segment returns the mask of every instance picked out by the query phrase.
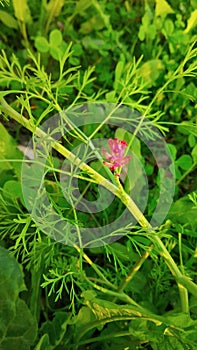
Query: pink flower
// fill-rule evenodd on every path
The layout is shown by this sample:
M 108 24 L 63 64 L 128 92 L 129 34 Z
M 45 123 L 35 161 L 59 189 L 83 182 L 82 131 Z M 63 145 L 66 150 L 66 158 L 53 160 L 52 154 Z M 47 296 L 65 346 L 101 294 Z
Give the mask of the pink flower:
M 120 140 L 116 138 L 112 139 L 110 138 L 108 141 L 109 146 L 110 150 L 110 153 L 108 152 L 104 149 L 103 148 L 102 153 L 105 157 L 108 162 L 104 161 L 103 164 L 110 168 L 111 172 L 112 171 L 121 166 L 123 166 L 127 164 L 130 160 L 130 156 L 124 156 L 124 152 L 126 147 L 128 146 L 126 142 L 124 140 Z

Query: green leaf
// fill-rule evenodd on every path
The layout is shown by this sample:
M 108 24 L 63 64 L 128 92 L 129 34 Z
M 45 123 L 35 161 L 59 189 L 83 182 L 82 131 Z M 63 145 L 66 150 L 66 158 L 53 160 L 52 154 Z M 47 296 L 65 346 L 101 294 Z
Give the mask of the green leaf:
M 197 208 L 194 208 L 194 206 L 190 199 L 186 196 L 173 203 L 173 204 L 168 215 L 168 218 L 172 220 L 175 223 L 182 224 L 186 224 L 188 228 L 189 227 L 190 227 L 195 231 L 197 227 Z
M 56 29 L 55 29 L 52 31 L 51 32 L 49 36 L 49 41 L 50 45 L 56 47 L 60 45 L 61 45 L 62 41 L 62 34 L 60 30 Z
M 70 313 L 67 312 L 67 313 L 59 311 L 56 311 L 55 316 L 52 321 L 48 321 L 43 324 L 41 328 L 42 333 L 48 334 L 50 344 L 54 345 L 60 341 L 63 337 L 67 329 L 68 324 L 70 320 Z
M 173 21 L 167 18 L 164 23 L 164 26 L 165 32 L 167 35 L 171 35 L 172 34 L 174 30 L 174 26 Z
M 196 27 L 197 23 L 197 9 L 195 10 L 191 13 L 191 14 L 190 18 L 188 20 L 186 30 L 185 28 L 184 32 L 186 35 L 191 29 Z
M 67 46 L 65 42 L 63 40 L 61 44 L 62 45 L 56 46 L 54 46 L 50 45 L 50 53 L 51 55 L 54 59 L 60 61 L 58 60 L 63 59 L 64 56 L 67 49 Z M 69 58 L 70 59 L 72 56 Z
M 83 328 L 86 324 L 90 324 L 96 320 L 95 316 L 94 315 L 90 309 L 88 307 L 84 306 L 79 310 L 79 311 L 76 324 L 76 328 L 78 329 L 82 327 Z
M 51 45 L 50 49 L 50 53 L 52 57 L 56 60 L 60 60 L 61 56 L 62 56 L 62 52 L 60 48 L 58 47 L 52 47 Z
M 182 169 L 184 170 L 188 170 L 192 165 L 193 161 L 192 163 L 192 159 L 191 156 L 185 154 L 185 155 L 180 156 L 176 161 L 175 163 Z
M 55 17 L 59 16 L 60 13 L 63 6 L 65 2 L 65 0 L 50 0 L 46 5 L 45 7 L 47 12 L 50 12 L 51 13 L 53 17 Z
M 154 166 L 148 163 L 146 163 L 144 167 L 147 175 L 152 175 L 154 171 Z
M 140 41 L 144 41 L 145 37 L 145 29 L 141 24 L 138 34 L 138 38 L 139 36 Z
M 151 8 L 146 1 L 145 9 L 145 13 L 143 17 L 142 18 L 142 23 L 140 27 L 140 29 L 138 35 L 139 39 L 142 41 L 147 37 L 152 40 L 155 38 L 156 34 L 156 27 L 153 23 L 152 25 L 153 15 Z
M 44 334 L 39 341 L 35 348 L 35 350 L 51 350 L 55 348 L 51 346 L 49 342 L 49 338 L 48 334 Z
M 168 147 L 170 151 L 170 155 L 173 159 L 174 161 L 176 158 L 177 150 L 175 146 L 172 144 L 168 144 Z
M 18 349 L 25 350 L 29 350 L 30 346 L 35 339 L 36 334 L 37 330 L 37 325 L 35 320 L 31 314 L 25 302 L 18 297 L 21 291 L 25 290 L 25 285 L 24 285 L 22 272 L 20 268 L 15 259 L 8 254 L 8 251 L 1 247 L 0 248 L 0 350 L 14 350 Z
M 0 19 L 4 25 L 5 23 L 5 25 L 10 28 L 14 28 L 14 29 L 18 28 L 18 25 L 16 19 L 12 18 L 14 17 L 12 16 L 8 13 L 6 11 L 0 10 Z
M 116 99 L 116 91 L 113 90 L 111 91 L 107 93 L 106 93 L 105 97 L 107 102 L 114 103 L 115 103 Z
M 73 55 L 79 57 L 77 56 L 81 56 L 83 53 L 82 45 L 78 44 L 74 44 L 72 47 Z
M 35 46 L 37 49 L 39 51 L 43 53 L 45 53 L 49 51 L 49 44 L 46 38 L 41 36 L 37 36 L 39 37 L 36 37 L 35 42 Z
M 117 320 L 131 319 L 145 316 L 147 319 L 151 318 L 149 319 L 155 323 L 155 324 L 159 325 L 162 323 L 161 318 L 160 316 L 157 316 L 146 310 L 141 307 L 134 305 L 118 305 L 110 301 L 97 298 L 94 299 L 90 301 L 86 300 L 86 303 L 92 312 L 96 317 L 96 319 L 101 321 L 101 324 L 108 322 L 112 322 L 116 319 Z
M 146 82 L 152 85 L 153 82 L 157 80 L 164 68 L 164 66 L 161 60 L 157 59 L 153 59 L 146 62 L 139 68 L 139 74 L 143 77 Z
M 166 0 L 156 0 L 156 6 L 155 13 L 156 17 L 160 16 L 162 17 L 166 17 L 166 15 L 174 13 L 174 11 L 171 6 L 170 6 Z
M 121 79 L 124 67 L 124 63 L 123 61 L 119 61 L 116 66 L 115 71 L 115 80 L 113 86 L 115 90 L 116 90 L 118 86 L 120 83 L 120 79 Z
M 3 187 L 3 189 L 7 192 L 12 196 L 15 198 L 20 198 L 22 204 L 25 206 L 25 202 L 24 204 L 22 189 L 21 184 L 19 181 L 12 180 L 8 180 L 10 181 L 6 181 Z
M 130 255 L 128 251 L 127 247 L 124 246 L 124 245 L 117 242 L 115 242 L 110 245 L 110 246 L 113 251 L 114 249 L 114 254 L 123 261 L 130 261 Z
M 192 155 L 192 156 L 194 163 L 197 163 L 197 144 L 196 144 L 191 153 Z
M 192 7 L 195 9 L 197 8 L 197 0 L 190 0 L 191 6 Z
M 13 170 L 19 179 L 20 179 L 21 173 L 21 162 L 15 162 L 8 159 L 14 159 L 18 160 L 23 159 L 23 155 L 16 146 L 16 142 L 15 141 L 12 137 L 7 131 L 4 126 L 0 123 L 0 171 L 1 169 L 8 170 Z
M 179 327 L 183 329 L 192 326 L 197 326 L 197 321 L 193 321 L 188 314 L 180 313 L 174 313 L 171 315 L 166 317 L 166 321 L 175 325 L 177 326 L 175 327 Z
M 78 334 L 81 332 L 86 333 L 86 329 L 89 330 L 89 327 L 91 330 L 91 326 L 96 320 L 96 318 L 94 314 L 90 308 L 86 306 L 82 306 L 82 307 L 79 311 L 79 312 L 75 321 L 75 326 L 77 337 L 78 339 Z
M 0 341 L 5 336 L 6 332 L 11 320 L 15 317 L 15 304 L 17 300 L 19 292 L 25 289 L 24 283 L 23 282 L 22 273 L 14 258 L 10 257 L 8 253 L 4 248 L 0 247 Z
M 80 65 L 80 59 L 76 57 L 72 56 L 69 58 L 69 63 L 74 66 L 76 66 Z
M 124 129 L 120 128 L 118 128 L 115 133 L 115 137 L 122 140 L 125 140 L 129 146 L 129 144 L 132 139 L 132 145 L 131 143 L 130 149 L 140 158 L 142 158 L 141 151 L 141 144 L 138 138 L 132 136 L 134 135 Z
M 19 349 L 24 350 L 28 350 L 30 349 L 30 345 L 34 342 L 37 332 L 37 328 L 36 321 L 33 317 L 28 308 L 25 302 L 19 298 L 18 299 L 16 305 L 16 311 L 15 316 L 9 326 L 7 332 L 5 339 L 1 342 L 0 349 L 3 350 L 14 350 Z
M 197 128 L 196 123 L 192 123 L 187 121 L 183 121 L 185 122 L 180 123 L 178 127 L 178 131 L 184 134 L 188 134 L 187 135 L 191 134 L 195 136 L 196 138 L 197 136 Z
M 129 146 L 129 144 L 132 139 L 132 145 L 131 143 L 130 150 L 131 150 L 133 154 L 131 158 L 127 167 L 127 176 L 125 182 L 125 190 L 129 195 L 132 188 L 134 191 L 132 195 L 135 196 L 135 200 L 139 199 L 141 189 L 143 188 L 145 184 L 144 182 L 144 178 L 142 170 L 142 165 L 140 161 L 142 159 L 141 150 L 141 144 L 138 138 L 133 136 L 130 132 L 126 131 L 122 128 L 118 128 L 115 133 L 115 137 L 126 141 Z
M 132 321 L 129 326 L 129 330 L 132 335 L 138 339 L 143 339 L 141 340 L 147 339 L 147 332 L 148 334 L 148 339 L 154 339 L 151 333 L 150 326 L 150 322 L 142 319 L 138 319 Z M 157 337 L 159 334 L 158 333 L 157 331 Z M 159 326 L 154 326 L 157 327 L 158 330 L 158 327 Z M 163 328 L 164 327 L 159 327 L 159 328 Z M 155 328 L 154 331 L 155 333 Z M 161 334 L 162 336 L 162 333 Z
M 194 147 L 195 146 L 197 142 L 195 136 L 192 134 L 191 133 L 188 137 L 188 143 L 190 147 Z
M 27 1 L 28 0 L 12 0 L 13 6 L 14 7 L 15 17 L 22 22 L 27 23 L 31 23 L 32 21 L 29 7 Z
M 104 22 L 100 16 L 96 15 L 94 16 L 88 19 L 88 20 L 82 23 L 80 29 L 80 33 L 82 33 L 84 35 L 88 34 L 93 31 L 98 31 L 102 29 L 105 25 Z
M 92 290 L 86 290 L 82 292 L 81 296 L 86 300 L 90 300 L 94 299 L 97 295 L 96 291 Z
M 78 14 L 79 13 L 81 14 L 82 13 L 88 8 L 92 5 L 92 0 L 80 0 L 76 2 L 75 10 L 74 11 L 74 15 Z

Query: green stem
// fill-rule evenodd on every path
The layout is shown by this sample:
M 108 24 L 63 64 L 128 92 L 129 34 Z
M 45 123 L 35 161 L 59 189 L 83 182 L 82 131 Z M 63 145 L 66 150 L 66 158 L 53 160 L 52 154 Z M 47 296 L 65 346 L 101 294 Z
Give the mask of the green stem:
M 112 338 L 112 334 L 110 333 L 108 334 L 91 338 L 89 338 L 79 342 L 78 346 L 86 345 L 90 343 L 102 342 L 113 339 Z M 119 332 L 113 333 L 113 338 L 114 338 L 127 337 L 125 336 L 131 337 L 131 332 L 129 331 L 121 331 L 123 332 Z M 132 345 L 136 345 L 136 346 L 140 344 L 147 342 L 145 341 L 135 340 L 134 342 L 132 339 Z M 127 347 L 126 349 L 128 349 Z
M 179 283 L 176 285 L 178 285 L 180 298 L 181 303 L 182 307 L 182 311 L 188 314 L 189 314 L 189 307 L 188 294 L 188 290 L 183 286 Z M 183 275 L 184 274 L 185 274 L 183 261 L 182 250 L 182 237 L 181 233 L 178 233 L 178 243 L 179 247 L 180 265 L 180 269 Z
M 176 181 L 176 185 L 178 186 L 184 179 L 184 178 L 196 168 L 197 163 L 195 161 L 186 172 Z
M 87 282 L 94 288 L 98 290 L 104 294 L 106 294 L 114 297 L 125 302 L 125 303 L 129 304 L 133 306 L 133 305 L 137 307 L 139 312 L 140 312 L 145 309 L 137 303 L 130 297 L 126 294 L 122 292 L 122 293 L 115 291 L 113 291 L 99 285 L 98 285 L 90 280 L 90 279 L 86 277 Z
M 53 6 L 50 11 L 48 15 L 47 24 L 46 22 L 45 31 L 45 36 L 48 32 L 49 28 L 49 26 L 53 18 L 56 8 L 57 0 L 54 2 L 53 0 Z
M 177 282 L 179 283 L 188 290 L 192 294 L 196 297 L 197 295 L 197 285 L 188 277 L 183 275 L 177 278 Z
M 153 231 L 153 228 L 139 209 L 135 203 L 131 198 L 125 191 L 120 182 L 119 178 L 120 177 L 116 175 L 114 176 L 120 196 L 118 196 L 128 209 L 134 217 L 135 217 L 142 227 L 151 231 Z M 117 171 L 118 173 L 118 170 Z
M 152 241 L 158 248 L 160 255 L 164 257 L 165 261 L 171 272 L 178 282 L 187 288 L 190 292 L 196 296 L 197 292 L 197 285 L 189 279 L 189 277 L 183 275 L 180 271 L 170 254 L 161 240 L 156 234 L 154 230 L 143 214 L 131 198 L 125 192 L 121 185 L 116 186 L 110 182 L 82 161 L 71 152 L 52 138 L 39 128 L 34 125 L 28 120 L 18 113 L 7 104 L 4 98 L 0 98 L 0 107 L 1 111 L 8 115 L 22 125 L 32 132 L 41 137 L 48 137 L 49 141 L 52 141 L 52 147 L 65 157 L 72 163 L 78 166 L 82 170 L 88 173 L 89 176 L 97 181 L 97 183 L 101 185 L 107 189 L 119 198 L 123 202 L 130 212 L 143 228 L 147 229 L 147 233 Z
M 81 255 L 82 253 L 82 256 L 86 261 L 94 270 L 101 279 L 102 280 L 103 280 L 105 284 L 109 286 L 110 288 L 115 289 L 116 289 L 114 285 L 110 282 L 106 278 L 103 274 L 98 268 L 96 264 L 93 263 L 93 262 L 88 256 L 81 248 L 76 245 L 74 245 L 74 247 Z
M 17 112 L 11 107 L 7 103 L 4 98 L 0 98 L 0 110 L 6 114 L 36 135 L 42 138 L 44 138 L 51 142 L 52 140 L 52 146 L 55 150 L 66 158 L 72 163 L 79 167 L 79 168 L 85 172 L 87 172 L 90 177 L 96 180 L 97 183 L 101 185 L 107 189 L 119 198 L 121 199 L 123 194 L 117 187 L 105 178 L 98 173 L 85 163 L 81 161 L 81 159 L 77 157 L 71 152 L 51 137 L 38 127 L 37 127 L 29 120 L 28 120 Z M 141 212 L 132 200 L 127 194 L 124 204 L 128 204 L 131 212 L 132 209 L 132 214 L 138 222 L 142 223 L 142 226 L 145 227 L 150 226 L 148 222 L 145 218 Z
M 147 249 L 147 251 L 146 251 L 142 254 L 140 258 L 130 270 L 128 274 L 121 284 L 120 285 L 118 289 L 118 292 L 123 292 L 123 291 L 133 278 L 135 275 L 139 270 L 144 262 L 149 256 L 149 255 L 152 250 L 154 246 L 155 245 L 151 244 L 150 245 Z
M 163 256 L 165 261 L 171 272 L 176 279 L 177 283 L 181 284 L 183 286 L 195 296 L 197 295 L 197 285 L 188 277 L 183 275 L 180 271 L 170 254 L 163 243 L 158 236 L 154 236 L 153 242 L 155 242 L 159 250 L 161 256 Z
M 41 298 L 41 291 L 40 287 L 41 281 L 42 271 L 41 267 L 38 271 L 35 271 L 32 267 L 31 274 L 31 291 L 30 308 L 31 312 L 36 318 L 39 323 L 40 317 L 41 301 L 40 296 Z
M 188 291 L 182 284 L 178 283 L 177 283 L 179 291 L 181 306 L 182 312 L 189 314 L 189 308 L 188 295 Z
M 26 49 L 30 48 L 29 47 L 29 43 L 27 33 L 26 26 L 25 22 L 18 21 L 20 29 L 24 38 Z

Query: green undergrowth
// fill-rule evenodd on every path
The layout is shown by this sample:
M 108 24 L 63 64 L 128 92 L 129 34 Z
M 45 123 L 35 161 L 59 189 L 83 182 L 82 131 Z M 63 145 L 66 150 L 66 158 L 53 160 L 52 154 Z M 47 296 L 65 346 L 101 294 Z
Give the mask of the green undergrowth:
M 196 0 L 174 1 L 135 1 L 79 0 L 75 2 L 63 0 L 37 1 L 0 1 L 0 85 L 0 225 L 0 350 L 49 350 L 128 350 L 140 349 L 157 350 L 195 350 L 197 345 L 197 290 L 196 283 L 197 189 L 196 166 L 197 162 L 196 75 L 196 23 L 197 17 Z M 125 174 L 123 166 L 119 182 L 112 172 L 103 165 L 102 151 L 110 137 L 127 141 L 127 153 L 132 155 Z M 60 227 L 54 217 L 36 208 L 34 215 L 30 211 L 24 193 L 24 170 L 28 176 L 29 186 L 36 186 L 43 174 L 43 187 L 38 188 L 38 197 L 41 203 L 43 191 L 61 221 Z M 117 227 L 113 226 L 107 237 L 107 244 L 100 244 L 104 238 L 90 233 L 96 227 L 102 234 L 102 227 L 109 226 L 123 214 L 127 205 L 126 194 L 130 195 L 145 216 L 136 221 L 140 216 L 130 201 L 129 214 L 131 219 Z M 61 136 L 56 143 L 47 144 L 47 140 L 54 136 L 54 131 L 49 128 L 43 133 L 41 127 L 55 115 L 62 121 L 56 127 Z M 148 230 L 160 197 L 161 187 L 163 192 L 161 207 L 161 217 L 165 211 L 167 200 L 172 202 L 160 223 Z M 109 204 L 101 211 L 88 210 L 96 202 Z M 79 245 L 87 226 L 90 244 Z M 85 210 L 80 210 L 76 189 L 85 200 Z M 158 151 L 158 140 L 165 140 L 166 154 Z M 160 170 L 154 154 L 163 166 Z M 69 183 L 69 187 L 62 186 L 62 181 Z M 34 159 L 37 151 L 42 158 Z M 44 154 L 46 164 L 40 163 Z M 111 193 L 116 195 L 110 203 Z M 77 231 L 78 241 L 72 231 Z M 27 158 L 23 160 L 26 147 Z

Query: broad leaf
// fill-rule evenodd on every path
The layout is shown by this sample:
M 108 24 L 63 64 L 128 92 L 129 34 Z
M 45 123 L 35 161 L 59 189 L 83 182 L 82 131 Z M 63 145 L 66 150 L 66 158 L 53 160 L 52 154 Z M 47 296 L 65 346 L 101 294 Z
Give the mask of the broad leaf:
M 48 338 L 49 339 L 49 343 L 54 345 L 60 341 L 64 336 L 64 335 L 66 332 L 68 324 L 70 320 L 70 313 L 66 312 L 62 312 L 60 311 L 55 313 L 55 316 L 52 321 L 48 321 L 43 324 L 41 328 L 41 332 L 45 334 L 44 340 L 43 341 L 47 343 L 47 339 Z M 46 339 L 46 333 L 49 336 Z
M 41 36 L 37 36 L 35 40 L 35 46 L 37 49 L 39 51 L 43 53 L 44 53 L 48 52 L 49 48 L 49 44 L 46 38 Z
M 18 26 L 16 19 L 15 19 L 8 13 L 6 11 L 0 10 L 0 19 L 4 25 L 8 26 L 7 27 L 16 29 Z
M 24 285 L 22 272 L 18 264 L 14 258 L 10 256 L 4 248 L 0 247 L 0 350 L 14 350 L 18 349 L 23 350 L 29 350 L 31 345 L 34 341 L 36 336 L 37 328 L 36 320 L 34 318 L 31 314 L 27 306 L 24 301 L 19 298 L 19 293 L 23 290 L 25 290 L 25 285 Z
M 2 170 L 1 169 L 6 170 L 13 170 L 16 175 L 20 180 L 21 170 L 21 162 L 16 162 L 8 160 L 10 159 L 14 159 L 19 160 L 23 158 L 23 154 L 18 149 L 15 141 L 12 137 L 7 131 L 4 126 L 0 123 L 0 172 Z
M 161 16 L 161 17 L 165 17 L 166 15 L 174 13 L 174 11 L 171 6 L 170 6 L 166 0 L 156 0 L 156 7 L 155 11 L 156 17 Z
M 48 334 L 44 334 L 39 341 L 35 348 L 35 350 L 51 350 L 54 348 L 50 345 L 49 341 L 49 337 Z
M 60 44 L 61 46 L 62 40 L 62 34 L 60 30 L 56 29 L 55 29 L 52 31 L 51 32 L 49 36 L 49 41 L 50 45 L 54 46 L 55 47 L 59 46 Z
M 197 227 L 197 208 L 194 208 L 194 207 L 193 203 L 189 200 L 188 196 L 185 196 L 185 197 L 178 199 L 172 206 L 170 211 L 168 215 L 169 218 L 173 220 L 173 222 L 181 224 L 186 224 L 187 227 L 190 227 L 195 231 Z
M 0 350 L 14 350 L 18 349 L 23 350 L 29 350 L 31 345 L 34 341 L 36 336 L 37 330 L 36 320 L 32 316 L 25 302 L 19 298 L 18 299 L 16 305 L 15 317 L 10 324 L 8 328 L 6 336 L 0 344 Z
M 31 18 L 30 10 L 28 5 L 27 0 L 12 0 L 15 14 L 16 18 L 20 21 L 26 23 L 31 23 L 32 19 Z
M 60 13 L 63 6 L 65 2 L 65 0 L 51 0 L 47 3 L 46 8 L 47 12 L 50 12 L 52 16 L 52 17 L 56 17 L 59 16 Z

